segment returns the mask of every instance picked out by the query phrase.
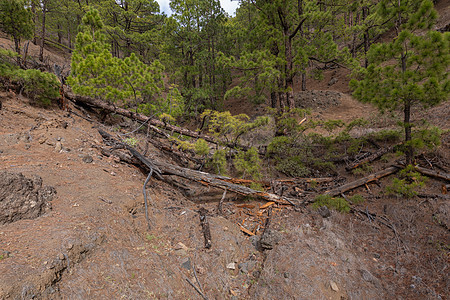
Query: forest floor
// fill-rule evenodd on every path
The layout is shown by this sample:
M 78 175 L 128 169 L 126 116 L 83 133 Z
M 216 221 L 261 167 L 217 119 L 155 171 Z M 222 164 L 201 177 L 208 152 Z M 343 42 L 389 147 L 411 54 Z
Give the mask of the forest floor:
M 65 112 L 55 107 L 44 109 L 30 105 L 28 99 L 8 91 L 1 91 L 0 98 L 3 104 L 0 113 L 0 181 L 11 176 L 2 172 L 22 173 L 26 178 L 41 177 L 44 185 L 54 187 L 56 194 L 39 217 L 0 224 L 0 299 L 202 299 L 186 279 L 197 285 L 199 281 L 208 299 L 447 299 L 450 294 L 450 280 L 448 276 L 450 252 L 450 204 L 448 195 L 442 193 L 442 186 L 449 183 L 430 178 L 420 193 L 425 196 L 406 199 L 385 195 L 385 187 L 391 183 L 393 175 L 353 190 L 367 199 L 357 207 L 360 212 L 344 214 L 332 211 L 330 216 L 324 217 L 309 206 L 298 210 L 288 206 L 273 206 L 269 239 L 273 249 L 261 250 L 258 244 L 259 236 L 247 236 L 239 226 L 251 228 L 263 224 L 268 210 L 262 207 L 266 202 L 227 193 L 221 214 L 217 208 L 224 191 L 169 176 L 173 183 L 152 178 L 149 184 L 151 230 L 147 229 L 142 188 L 146 175 L 138 168 L 122 162 L 116 157 L 105 157 L 98 148 L 105 146 L 97 127 L 116 134 L 131 131 L 137 125 L 117 116 L 109 117 L 107 124 L 101 124 L 95 112 L 80 110 L 69 103 L 76 115 Z M 363 117 L 370 119 L 370 130 L 395 127 L 395 121 L 378 113 L 372 106 L 357 102 L 349 95 L 347 70 L 328 71 L 323 82 L 308 81 L 308 92 L 297 92 L 301 105 L 312 110 L 311 119 L 340 119 L 346 122 Z M 424 117 L 444 130 L 449 130 L 450 105 L 448 101 L 426 112 L 414 111 L 415 117 Z M 443 136 L 443 144 L 431 157 L 430 165 L 438 164 L 449 173 L 449 133 Z M 343 165 L 338 167 L 339 180 L 321 184 L 313 188 L 305 182 L 305 189 L 327 190 L 363 176 L 346 172 Z M 262 113 L 263 107 L 236 101 L 225 103 L 225 109 L 254 116 Z M 138 150 L 146 149 L 150 158 L 177 164 L 171 156 L 144 142 L 145 136 L 139 136 Z M 207 208 L 213 247 L 205 250 L 198 209 Z M 393 160 L 372 162 L 371 173 L 391 166 Z M 67 62 L 66 58 L 46 52 L 50 64 Z M 381 215 L 387 220 L 384 225 L 369 213 Z M 7 47 L 8 41 L 0 38 L 0 45 Z M 17 188 L 28 189 L 27 183 Z

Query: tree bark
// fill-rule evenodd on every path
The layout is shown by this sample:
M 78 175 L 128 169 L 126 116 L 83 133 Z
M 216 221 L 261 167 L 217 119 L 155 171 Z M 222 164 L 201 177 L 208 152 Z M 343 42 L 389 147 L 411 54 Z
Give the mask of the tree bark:
M 209 185 L 239 194 L 249 196 L 251 196 L 263 199 L 267 201 L 271 201 L 282 204 L 294 205 L 295 201 L 300 204 L 298 200 L 252 189 L 248 187 L 232 183 L 234 179 L 229 177 L 212 174 L 181 167 L 167 163 L 154 160 L 152 161 L 145 157 L 133 148 L 116 140 L 108 133 L 100 129 L 98 131 L 103 138 L 108 141 L 124 147 L 130 151 L 132 155 L 138 159 L 145 167 L 153 169 L 156 175 L 173 175 L 177 176 L 201 183 L 205 185 Z
M 45 27 L 46 19 L 47 1 L 48 0 L 43 0 L 42 3 L 43 7 L 42 8 L 42 20 L 41 39 L 39 56 L 39 60 L 42 62 L 44 61 L 44 57 L 43 55 L 44 51 L 45 35 L 45 31 L 46 25 Z
M 393 147 L 389 147 L 385 148 L 382 148 L 377 151 L 371 155 L 346 167 L 346 170 L 349 171 L 358 167 L 365 163 L 371 162 L 377 159 L 386 153 L 392 151 Z
M 379 179 L 380 178 L 390 175 L 397 172 L 399 168 L 393 166 L 365 177 L 349 183 L 339 187 L 326 192 L 325 194 L 332 196 L 336 196 L 353 189 L 360 186 Z
M 450 174 L 444 172 L 436 171 L 421 167 L 417 166 L 415 168 L 416 170 L 424 175 L 428 176 L 433 177 L 447 181 L 450 181 Z
M 136 120 L 143 122 L 147 122 L 152 125 L 166 129 L 183 135 L 192 137 L 194 138 L 203 139 L 208 142 L 215 144 L 220 144 L 220 141 L 210 136 L 206 135 L 180 127 L 169 124 L 164 122 L 157 119 L 150 119 L 145 115 L 121 108 L 107 102 L 89 97 L 76 95 L 72 93 L 65 91 L 64 94 L 66 98 L 74 102 L 82 103 L 98 108 L 102 109 L 108 112 L 113 112 L 131 119 Z M 248 150 L 250 147 L 244 145 L 234 144 L 226 144 L 227 147 L 232 148 L 238 148 L 244 150 Z M 264 155 L 266 151 L 259 150 L 259 154 Z

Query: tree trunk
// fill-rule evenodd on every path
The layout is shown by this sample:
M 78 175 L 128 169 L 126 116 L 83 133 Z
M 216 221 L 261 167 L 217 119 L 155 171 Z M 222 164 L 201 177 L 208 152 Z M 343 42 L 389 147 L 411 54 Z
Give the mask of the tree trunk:
M 208 142 L 216 144 L 220 144 L 220 141 L 210 136 L 202 134 L 198 132 L 190 130 L 185 128 L 172 125 L 159 120 L 160 119 L 149 118 L 148 116 L 118 107 L 112 104 L 108 103 L 104 101 L 85 96 L 79 96 L 69 92 L 64 91 L 64 96 L 68 99 L 74 102 L 81 103 L 98 108 L 102 109 L 108 112 L 113 112 L 120 115 L 124 116 L 133 120 L 137 120 L 143 122 L 147 122 L 152 125 L 163 128 L 170 131 L 177 132 L 177 133 L 195 138 L 201 138 Z M 227 147 L 234 148 L 238 148 L 247 151 L 250 147 L 244 145 L 234 144 L 226 144 Z M 262 155 L 265 155 L 265 151 L 261 150 L 258 152 Z
M 45 33 L 46 14 L 47 6 L 47 0 L 43 0 L 42 5 L 43 3 L 42 12 L 42 25 L 41 40 L 39 56 L 39 60 L 42 62 L 44 61 L 44 57 L 43 52 L 44 54 Z
M 15 45 L 15 50 L 18 55 L 17 57 L 17 61 L 18 65 L 21 65 L 22 63 L 21 57 L 20 40 L 18 37 L 14 36 L 13 37 Z
M 367 27 L 364 32 L 364 55 L 365 59 L 364 60 L 365 68 L 369 67 L 368 66 L 368 62 L 367 53 L 369 49 L 369 35 Z M 366 6 L 365 5 L 362 9 L 363 19 L 365 21 L 369 13 L 369 8 Z
M 33 24 L 34 22 L 33 29 L 33 36 L 32 43 L 36 45 L 37 41 L 36 38 L 36 27 L 38 19 L 36 8 L 36 4 L 35 0 L 32 0 L 31 3 L 31 10 L 33 17 Z
M 411 125 L 410 121 L 411 107 L 411 101 L 407 99 L 404 105 L 404 122 L 405 132 L 406 160 L 406 165 L 408 165 L 412 163 L 413 157 L 413 149 L 411 143 Z
M 302 73 L 301 76 L 301 89 L 302 91 L 306 91 L 306 73 Z
M 412 163 L 413 155 L 413 148 L 410 141 L 411 141 L 411 125 L 410 121 L 411 113 L 411 101 L 410 99 L 406 99 L 404 103 L 404 125 L 405 131 L 406 161 L 406 165 L 408 165 Z M 406 73 L 406 53 L 402 53 L 401 61 L 402 63 L 402 73 Z
M 274 108 L 279 108 L 279 104 L 278 93 L 274 92 L 271 92 L 271 107 Z

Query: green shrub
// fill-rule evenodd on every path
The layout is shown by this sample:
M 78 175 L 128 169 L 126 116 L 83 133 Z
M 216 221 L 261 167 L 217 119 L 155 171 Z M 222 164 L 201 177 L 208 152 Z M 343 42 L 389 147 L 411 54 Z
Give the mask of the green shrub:
M 329 195 L 322 194 L 324 195 L 320 195 L 315 198 L 315 202 L 313 204 L 313 208 L 317 209 L 323 206 L 326 206 L 327 208 L 336 210 L 340 212 L 344 212 L 346 213 L 350 212 L 350 206 L 348 202 L 343 198 L 337 197 L 332 197 Z
M 401 130 L 397 130 L 382 130 L 375 133 L 370 134 L 370 139 L 371 137 L 374 141 L 387 142 L 396 142 L 400 140 L 402 136 L 402 134 Z
M 358 194 L 357 194 L 355 195 L 354 195 L 349 199 L 351 203 L 355 204 L 359 204 L 365 201 L 364 197 Z
M 304 177 L 309 175 L 310 174 L 310 170 L 304 165 L 300 156 L 292 156 L 294 157 L 289 157 L 282 159 L 281 159 L 277 162 L 276 169 L 281 172 L 291 177 Z
M 397 178 L 394 178 L 392 184 L 386 187 L 387 194 L 392 194 L 408 198 L 411 198 L 417 195 L 417 189 L 424 186 L 426 178 L 419 173 L 415 169 L 413 165 L 408 165 L 406 168 L 400 171 Z
M 25 70 L 17 69 L 11 75 L 11 80 L 16 84 L 20 86 L 21 90 L 26 96 L 35 101 L 39 104 L 46 106 L 50 105 L 52 100 L 56 100 L 59 96 L 59 82 L 56 76 L 52 73 L 42 72 L 38 70 L 32 69 Z
M 260 163 L 261 163 L 258 152 L 256 148 L 253 147 L 246 151 L 239 151 L 236 156 L 234 160 L 234 166 L 238 172 L 242 173 L 242 177 L 249 177 L 255 180 L 260 180 L 262 176 L 260 172 L 261 167 Z
M 208 154 L 210 150 L 209 147 L 208 143 L 203 139 L 198 139 L 195 144 L 194 148 L 197 155 L 204 156 Z
M 217 149 L 214 153 L 208 164 L 208 166 L 218 173 L 217 174 L 221 175 L 225 175 L 227 172 L 227 166 L 226 151 L 222 149 Z
M 123 141 L 130 146 L 132 146 L 133 147 L 137 145 L 138 141 L 138 139 L 134 137 L 131 137 L 127 138 Z
M 358 175 L 361 175 L 368 174 L 373 172 L 373 167 L 370 165 L 366 163 L 365 163 L 360 166 L 352 170 L 352 174 L 360 176 Z

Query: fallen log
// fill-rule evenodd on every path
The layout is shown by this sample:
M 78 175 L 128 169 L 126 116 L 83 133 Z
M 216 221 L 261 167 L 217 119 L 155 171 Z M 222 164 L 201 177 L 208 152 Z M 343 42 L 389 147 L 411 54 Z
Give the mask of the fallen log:
M 100 129 L 98 130 L 102 137 L 110 142 L 114 142 L 118 145 L 124 146 L 136 158 L 145 166 L 149 169 L 153 169 L 158 177 L 161 177 L 158 175 L 173 175 L 177 176 L 201 183 L 205 185 L 209 185 L 230 191 L 238 194 L 260 198 L 265 200 L 283 204 L 289 204 L 295 206 L 299 204 L 297 199 L 290 198 L 252 189 L 251 188 L 233 183 L 236 179 L 224 176 L 217 175 L 185 168 L 155 160 L 151 161 L 145 157 L 133 148 L 123 143 L 117 141 L 108 133 Z M 308 203 L 307 199 L 303 203 L 304 204 Z
M 76 103 L 82 103 L 111 112 L 124 116 L 131 119 L 136 120 L 143 122 L 146 122 L 151 125 L 163 128 L 170 131 L 178 133 L 182 135 L 193 137 L 199 139 L 203 139 L 208 142 L 215 144 L 220 144 L 221 142 L 214 138 L 210 136 L 194 131 L 185 128 L 172 125 L 162 121 L 158 119 L 150 118 L 150 120 L 148 116 L 118 107 L 116 105 L 100 100 L 85 96 L 76 95 L 65 90 L 64 94 L 66 98 Z M 244 145 L 232 144 L 226 144 L 227 147 L 232 148 L 238 148 L 244 150 L 250 149 L 250 147 Z M 259 151 L 262 156 L 266 153 L 262 151 Z
M 415 169 L 422 174 L 428 176 L 440 179 L 447 181 L 450 181 L 450 174 L 444 172 L 431 170 L 429 169 L 417 166 L 416 165 Z
M 373 161 L 377 159 L 383 155 L 387 153 L 392 151 L 393 147 L 389 147 L 385 148 L 382 148 L 378 150 L 374 153 L 356 162 L 355 162 L 347 167 L 346 168 L 347 171 L 349 171 L 358 167 L 364 164 L 364 163 L 368 163 Z
M 360 186 L 379 179 L 386 176 L 396 173 L 399 169 L 398 167 L 393 166 L 391 167 L 390 167 L 375 173 L 346 184 L 326 192 L 323 194 L 329 195 L 333 197 L 341 194 Z

